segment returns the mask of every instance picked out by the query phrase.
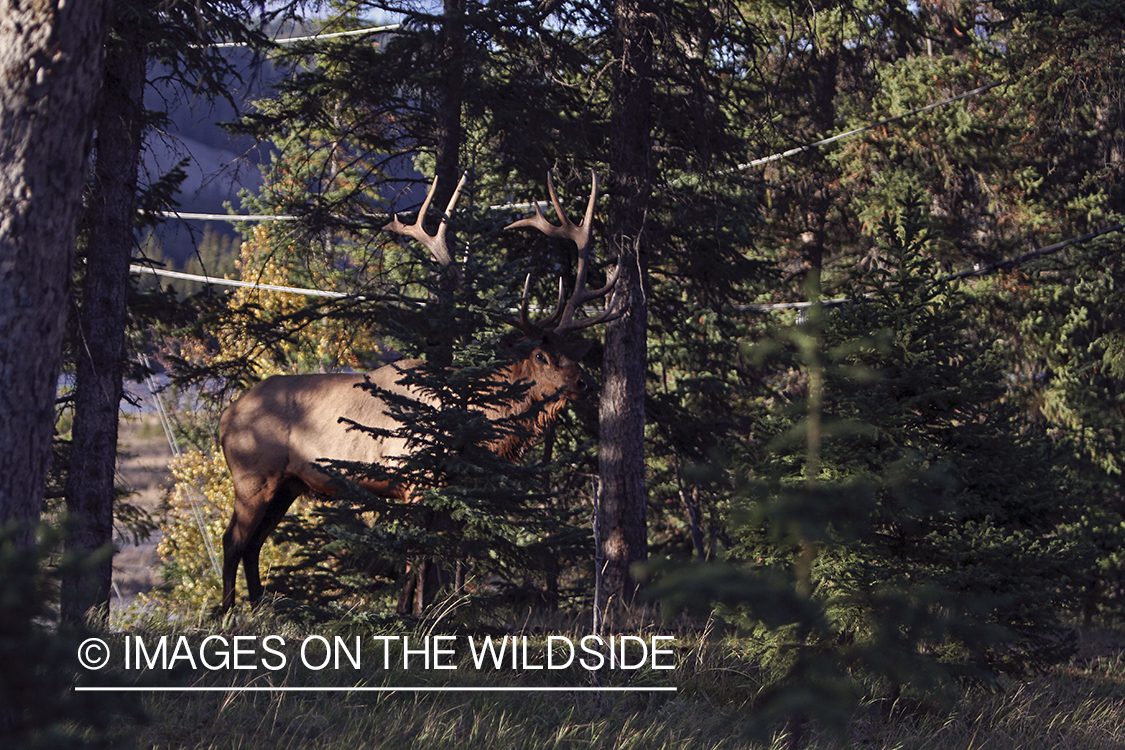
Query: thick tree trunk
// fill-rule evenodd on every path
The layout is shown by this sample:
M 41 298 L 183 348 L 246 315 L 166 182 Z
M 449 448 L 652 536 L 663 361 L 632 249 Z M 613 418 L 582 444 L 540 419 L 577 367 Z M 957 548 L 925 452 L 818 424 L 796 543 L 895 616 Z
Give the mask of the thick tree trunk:
M 624 259 L 620 284 L 628 295 L 629 313 L 607 326 L 600 413 L 599 459 L 600 486 L 598 514 L 599 576 L 597 609 L 603 626 L 606 614 L 618 604 L 631 601 L 637 586 L 628 568 L 647 557 L 646 495 L 644 449 L 647 307 L 645 291 L 647 268 L 647 215 L 652 183 L 650 153 L 652 90 L 652 18 L 643 12 L 638 0 L 618 0 L 615 6 L 613 37 L 615 60 L 611 112 L 609 159 L 611 186 L 609 221 L 610 252 Z
M 33 544 L 49 460 L 64 327 L 77 224 L 81 211 L 93 112 L 102 80 L 103 48 L 111 4 L 108 0 L 59 3 L 0 0 L 0 275 L 0 523 L 15 521 L 20 525 L 18 543 L 26 547 Z
M 87 554 L 112 542 L 119 407 L 123 388 L 122 384 L 130 258 L 134 242 L 137 180 L 144 112 L 143 99 L 145 64 L 144 42 L 122 27 L 121 38 L 113 41 L 107 49 L 103 93 L 96 139 L 96 159 L 92 195 L 88 210 L 89 237 L 86 255 L 86 269 L 81 308 L 78 315 L 76 357 L 77 364 L 71 458 L 66 487 L 66 505 L 74 526 L 68 542 L 72 550 Z M 107 558 L 91 577 L 66 580 L 63 587 L 62 614 L 65 621 L 80 621 L 92 610 L 108 613 L 113 561 Z

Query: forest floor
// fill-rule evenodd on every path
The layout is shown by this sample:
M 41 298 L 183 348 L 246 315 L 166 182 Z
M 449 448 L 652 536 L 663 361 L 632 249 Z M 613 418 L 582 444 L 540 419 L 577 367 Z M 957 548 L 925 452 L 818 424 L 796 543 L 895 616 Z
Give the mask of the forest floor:
M 119 727 L 138 747 L 261 750 L 388 748 L 592 748 L 645 750 L 791 748 L 785 732 L 776 725 L 762 733 L 753 716 L 759 688 L 735 638 L 675 637 L 676 667 L 671 673 L 640 669 L 632 677 L 610 672 L 604 684 L 623 688 L 623 692 L 579 692 L 593 684 L 584 669 L 533 672 L 476 665 L 468 649 L 451 642 L 455 671 L 422 668 L 421 644 L 429 631 L 411 633 L 411 670 L 401 670 L 401 649 L 391 646 L 390 669 L 385 667 L 383 645 L 366 636 L 362 649 L 362 670 L 346 664 L 309 668 L 298 663 L 296 644 L 310 636 L 259 613 L 248 621 L 241 615 L 213 632 L 241 634 L 251 655 L 255 637 L 278 628 L 288 645 L 275 641 L 271 646 L 292 658 L 278 669 L 264 661 L 253 671 L 238 673 L 233 670 L 154 673 L 116 673 L 128 683 L 172 684 L 193 692 L 160 691 L 143 694 L 149 722 Z M 842 735 L 810 722 L 798 748 L 908 750 L 1125 750 L 1125 629 L 1104 626 L 1083 629 L 1081 650 L 1073 660 L 1038 674 L 985 689 L 972 687 L 945 704 L 890 706 L 875 701 L 858 707 Z M 672 686 L 676 692 L 629 692 L 633 687 Z M 529 637 L 530 652 L 544 654 L 545 638 Z M 211 646 L 209 659 L 221 659 L 222 650 Z M 194 642 L 201 637 L 194 626 L 185 631 Z M 134 630 L 126 639 L 153 638 Z M 321 659 L 327 640 L 313 647 Z

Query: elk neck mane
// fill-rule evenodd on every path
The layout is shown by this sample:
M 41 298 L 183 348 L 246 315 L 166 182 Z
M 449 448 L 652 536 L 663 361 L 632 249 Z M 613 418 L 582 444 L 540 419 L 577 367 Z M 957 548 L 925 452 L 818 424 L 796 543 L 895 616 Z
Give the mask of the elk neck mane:
M 517 429 L 488 444 L 488 448 L 502 458 L 515 462 L 520 461 L 526 451 L 555 421 L 559 413 L 568 403 L 566 396 L 561 394 L 539 405 L 544 400 L 533 393 L 534 384 L 521 398 L 483 409 L 491 421 L 512 420 L 517 421 Z M 532 381 L 527 372 L 526 360 L 521 360 L 502 367 L 493 377 L 499 384 L 516 383 L 521 380 Z

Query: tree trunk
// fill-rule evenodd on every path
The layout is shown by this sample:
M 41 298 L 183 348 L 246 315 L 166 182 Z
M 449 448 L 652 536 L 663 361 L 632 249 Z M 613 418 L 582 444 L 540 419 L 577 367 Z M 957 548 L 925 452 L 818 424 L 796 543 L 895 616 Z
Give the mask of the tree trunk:
M 650 153 L 652 90 L 653 19 L 642 11 L 638 0 L 618 0 L 615 5 L 613 36 L 615 60 L 611 109 L 609 160 L 611 183 L 609 222 L 609 251 L 624 260 L 619 285 L 628 296 L 629 312 L 607 326 L 600 413 L 599 458 L 600 484 L 598 516 L 599 576 L 597 609 L 604 625 L 607 621 L 606 614 L 618 604 L 631 601 L 637 587 L 629 566 L 647 558 L 646 494 L 644 453 L 645 393 L 647 362 L 647 305 L 645 293 L 647 270 L 647 215 L 652 183 Z
M 74 525 L 68 541 L 71 550 L 86 554 L 112 543 L 119 410 L 125 349 L 126 307 L 136 208 L 137 177 L 144 113 L 143 98 L 145 67 L 144 41 L 125 28 L 107 48 L 103 94 L 97 132 L 94 180 L 88 212 L 89 234 L 82 304 L 78 315 L 76 357 L 77 366 L 70 466 L 66 486 L 67 511 Z M 62 593 L 62 614 L 64 621 L 79 622 L 93 609 L 108 614 L 113 561 L 108 558 L 96 568 L 94 576 L 65 580 Z
M 17 543 L 25 548 L 33 544 L 48 468 L 70 276 L 90 142 L 92 115 L 102 80 L 103 49 L 111 4 L 109 0 L 57 3 L 0 0 L 0 165 L 0 523 L 15 521 L 19 526 Z
M 435 155 L 435 176 L 439 180 L 434 202 L 439 211 L 445 208 L 461 176 L 460 149 L 463 142 L 462 110 L 466 60 L 465 0 L 443 0 L 442 44 L 440 65 L 443 73 L 441 84 L 436 93 L 437 100 L 436 104 L 434 141 Z
M 461 178 L 460 151 L 464 137 L 462 114 L 466 59 L 466 0 L 443 0 L 442 32 L 439 65 L 442 72 L 440 84 L 434 92 L 435 104 L 433 140 L 437 186 L 433 204 L 439 211 L 444 211 Z M 442 586 L 451 577 L 435 558 L 426 557 L 412 563 L 413 577 L 400 597 L 399 610 L 420 617 L 433 601 Z M 443 310 L 452 310 L 457 281 L 456 270 L 456 226 L 450 226 L 446 237 L 455 260 L 448 269 L 440 269 L 434 294 Z M 436 345 L 436 351 L 431 354 L 431 360 L 439 366 L 451 367 L 456 337 L 454 328 L 440 320 L 432 331 L 429 343 Z M 446 512 L 436 511 L 428 522 L 431 530 L 455 528 L 456 524 Z

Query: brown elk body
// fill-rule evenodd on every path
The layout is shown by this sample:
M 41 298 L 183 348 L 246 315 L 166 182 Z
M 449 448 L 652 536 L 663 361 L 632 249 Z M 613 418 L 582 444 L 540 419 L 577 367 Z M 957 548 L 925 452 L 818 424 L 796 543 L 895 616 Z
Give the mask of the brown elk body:
M 401 425 L 390 416 L 386 400 L 362 387 L 367 379 L 378 389 L 436 406 L 435 399 L 400 382 L 405 371 L 423 364 L 415 359 L 384 366 L 369 374 L 335 374 L 274 376 L 260 383 L 225 410 L 220 421 L 220 443 L 230 470 L 235 493 L 235 507 L 224 538 L 223 610 L 233 605 L 238 562 L 244 566 L 250 600 L 257 600 L 262 594 L 258 565 L 259 550 L 296 498 L 311 490 L 329 496 L 337 491 L 332 479 L 316 466 L 321 459 L 392 466 L 409 452 L 405 438 L 390 435 L 376 437 L 364 431 L 350 429 L 350 423 L 392 432 Z M 529 442 L 550 425 L 565 405 L 583 396 L 594 385 L 588 374 L 558 349 L 545 342 L 525 358 L 498 371 L 496 379 L 507 383 L 528 382 L 525 398 L 484 412 L 493 421 L 530 414 L 537 415 L 519 434 L 507 435 L 490 448 L 506 459 L 517 460 Z M 378 494 L 407 499 L 408 488 L 358 479 L 358 485 Z M 544 409 L 534 408 L 546 400 Z
M 297 497 L 310 491 L 330 495 L 338 491 L 331 478 L 316 466 L 322 460 L 364 463 L 392 468 L 411 452 L 406 439 L 392 434 L 399 425 L 379 390 L 436 407 L 436 399 L 404 382 L 407 371 L 424 365 L 419 360 L 403 360 L 367 373 L 273 376 L 256 385 L 226 409 L 220 420 L 220 443 L 230 470 L 235 493 L 234 511 L 224 537 L 222 612 L 233 607 L 238 564 L 244 567 L 250 601 L 257 601 L 263 593 L 258 565 L 261 547 Z M 565 341 L 564 333 L 612 318 L 611 308 L 601 315 L 574 320 L 577 305 L 608 293 L 617 277 L 615 272 L 602 290 L 587 291 L 584 278 L 588 267 L 589 233 L 596 190 L 596 180 L 584 223 L 577 228 L 567 220 L 551 185 L 551 196 L 564 226 L 550 225 L 536 208 L 536 218 L 519 221 L 511 226 L 533 226 L 555 236 L 567 236 L 580 246 L 578 280 L 571 299 L 547 319 L 533 324 L 527 320 L 527 293 L 519 319 L 509 321 L 532 344 L 528 355 L 501 368 L 493 378 L 499 384 L 524 382 L 527 387 L 521 400 L 482 410 L 490 420 L 529 418 L 520 431 L 506 435 L 487 447 L 502 457 L 518 461 L 527 445 L 554 421 L 561 409 L 593 388 L 593 381 L 577 363 L 586 347 Z M 415 225 L 389 224 L 387 228 L 419 238 L 438 259 L 451 257 L 444 245 L 445 220 L 435 236 L 421 231 L 421 222 L 433 193 L 432 188 Z M 409 487 L 357 479 L 357 484 L 377 494 L 408 499 Z M 380 436 L 350 428 L 354 424 L 392 433 Z M 459 186 L 446 213 L 451 212 L 461 191 Z M 374 393 L 361 386 L 368 380 L 377 388 Z

